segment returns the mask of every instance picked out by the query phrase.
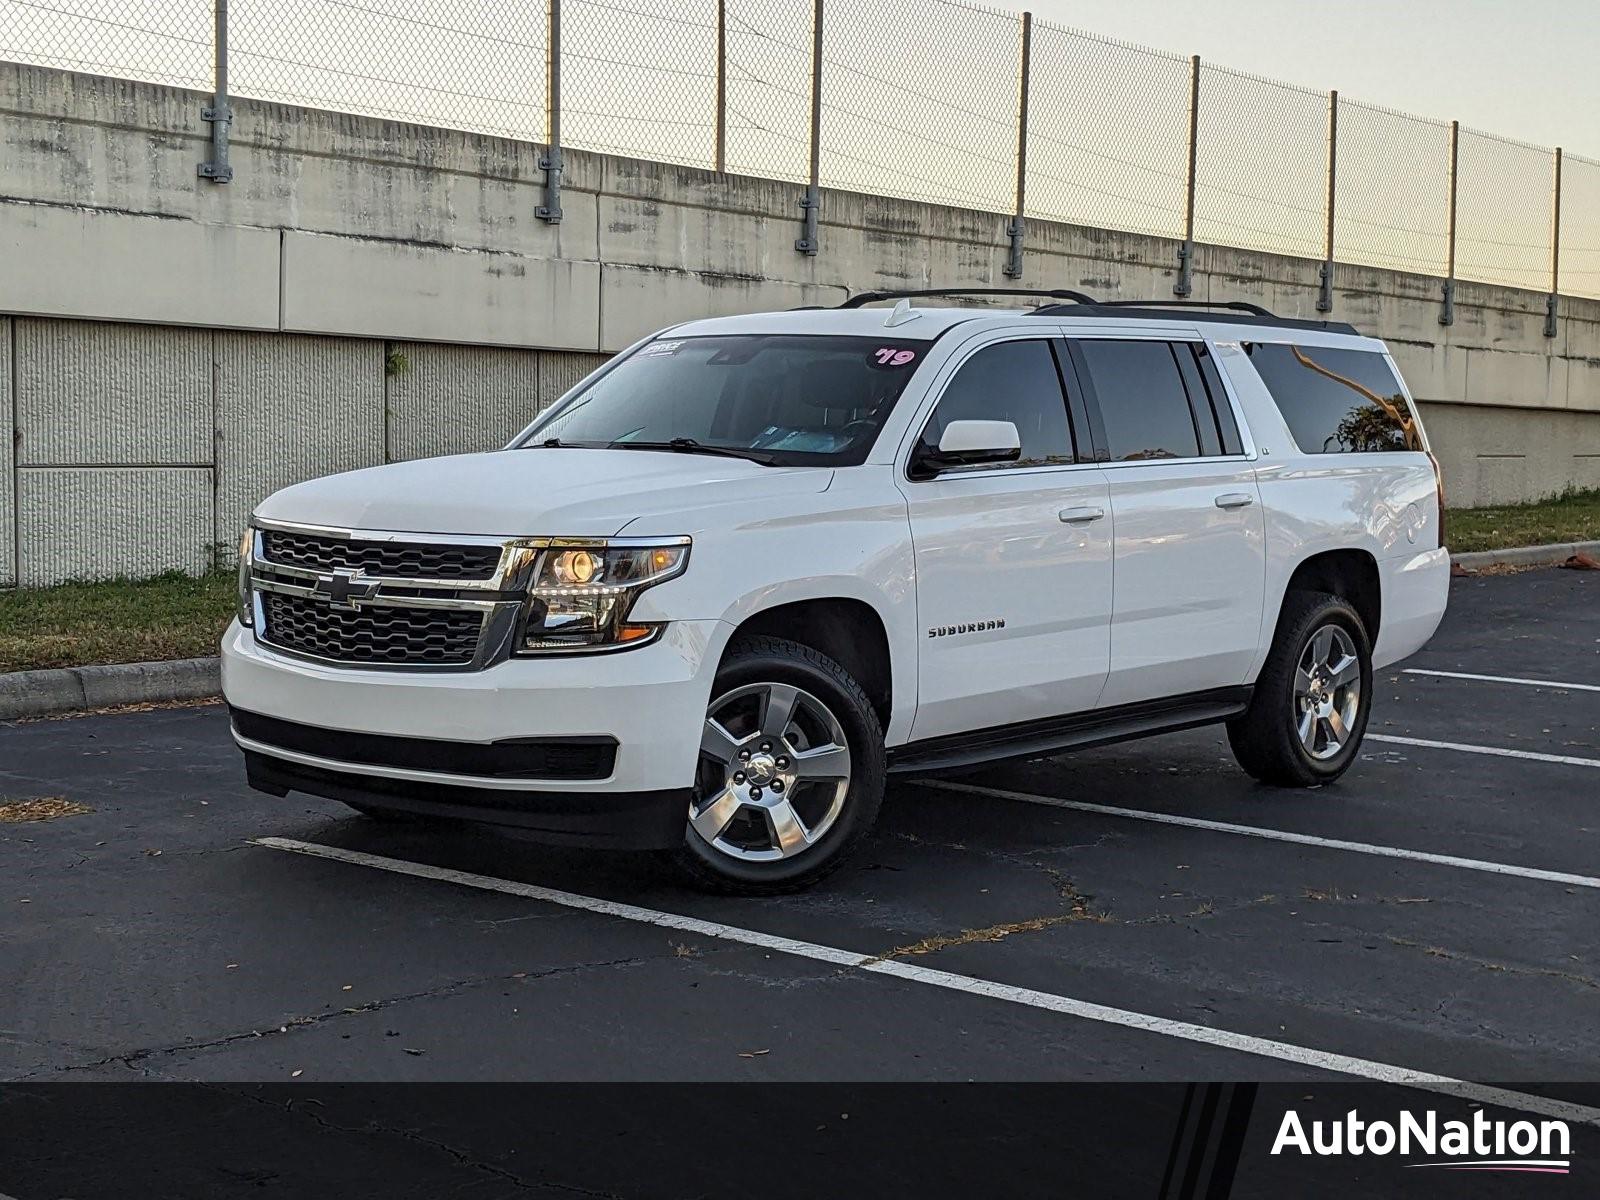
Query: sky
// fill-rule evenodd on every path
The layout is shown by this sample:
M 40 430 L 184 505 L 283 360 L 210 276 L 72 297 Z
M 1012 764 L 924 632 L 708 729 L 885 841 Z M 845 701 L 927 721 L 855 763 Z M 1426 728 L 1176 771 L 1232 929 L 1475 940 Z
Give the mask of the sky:
M 1600 0 L 1152 0 L 1033 0 L 998 4 L 1010 10 L 1032 9 L 1036 18 L 1166 50 L 1195 55 L 1223 65 L 1375 103 L 1600 158 Z

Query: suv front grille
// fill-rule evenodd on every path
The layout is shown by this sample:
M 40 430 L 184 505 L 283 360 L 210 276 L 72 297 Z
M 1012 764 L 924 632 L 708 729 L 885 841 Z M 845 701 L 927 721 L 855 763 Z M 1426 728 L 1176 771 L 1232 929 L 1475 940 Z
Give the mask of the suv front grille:
M 325 599 L 265 591 L 260 593 L 265 627 L 257 632 L 264 642 L 298 653 L 351 664 L 410 664 L 426 666 L 468 666 L 474 661 L 485 620 L 479 611 L 370 605 L 355 610 L 334 608 Z
M 306 533 L 266 529 L 261 531 L 263 558 L 269 563 L 326 573 L 338 570 L 362 571 L 367 575 L 401 579 L 421 579 L 445 581 L 478 581 L 494 578 L 502 555 L 498 545 L 472 545 L 388 542 L 327 537 Z

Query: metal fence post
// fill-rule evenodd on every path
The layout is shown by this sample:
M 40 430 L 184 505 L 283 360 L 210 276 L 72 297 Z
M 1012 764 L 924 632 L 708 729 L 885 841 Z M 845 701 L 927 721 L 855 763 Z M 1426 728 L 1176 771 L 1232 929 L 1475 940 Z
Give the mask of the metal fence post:
M 232 116 L 228 86 L 228 19 L 227 0 L 214 0 L 214 93 L 211 105 L 202 109 L 202 118 L 211 124 L 211 158 L 197 166 L 197 175 L 216 183 L 228 183 L 234 176 L 229 160 L 229 138 Z
M 1327 149 L 1327 182 L 1325 255 L 1320 271 L 1320 289 L 1316 307 L 1318 311 L 1325 312 L 1332 310 L 1333 300 L 1334 253 L 1337 147 L 1338 91 L 1333 89 L 1329 94 Z
M 1557 334 L 1557 314 L 1560 283 L 1560 236 L 1563 151 L 1558 146 L 1553 153 L 1553 188 L 1551 242 L 1551 279 L 1550 292 L 1547 298 L 1547 311 L 1544 332 L 1546 337 L 1554 338 Z
M 1009 278 L 1020 278 L 1023 273 L 1023 250 L 1025 227 L 1025 192 L 1030 80 L 1032 12 L 1024 11 L 1021 20 L 1021 43 L 1014 215 L 1007 228 L 1009 243 L 1009 257 L 1003 273 Z
M 812 65 L 811 120 L 809 154 L 809 181 L 806 192 L 800 203 L 804 211 L 803 234 L 795 243 L 796 250 L 811 256 L 817 255 L 819 248 L 818 222 L 820 203 L 819 177 L 820 171 L 821 100 L 823 40 L 823 0 L 814 0 Z
M 713 162 L 715 172 L 722 173 L 726 171 L 727 60 L 726 45 L 727 24 L 726 0 L 717 0 L 716 52 L 716 100 Z
M 536 216 L 549 224 L 559 223 L 562 219 L 561 196 L 561 178 L 563 169 L 561 145 L 561 0 L 546 0 L 547 17 L 546 108 L 547 123 L 546 132 L 547 150 L 537 164 L 545 173 L 545 202 L 535 209 Z
M 1453 325 L 1455 317 L 1454 297 L 1456 268 L 1458 182 L 1459 160 L 1459 121 L 1451 121 L 1447 242 L 1447 274 L 1443 286 L 1443 304 L 1439 319 L 1441 325 L 1448 326 Z
M 1201 60 L 1199 55 L 1193 55 L 1190 62 L 1191 67 L 1184 241 L 1179 250 L 1179 275 L 1173 289 L 1176 296 L 1187 297 L 1192 293 L 1197 163 L 1197 145 Z

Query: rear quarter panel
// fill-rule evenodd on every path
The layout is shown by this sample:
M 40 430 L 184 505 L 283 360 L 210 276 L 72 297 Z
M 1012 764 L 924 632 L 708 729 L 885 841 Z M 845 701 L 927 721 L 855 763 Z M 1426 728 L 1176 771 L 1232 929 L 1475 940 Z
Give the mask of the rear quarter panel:
M 1302 561 L 1329 550 L 1360 549 L 1371 555 L 1378 565 L 1383 609 L 1373 663 L 1380 667 L 1416 651 L 1430 637 L 1445 609 L 1449 556 L 1440 546 L 1435 472 L 1426 452 L 1301 454 L 1271 396 L 1237 343 L 1219 343 L 1216 347 L 1252 431 L 1258 452 L 1257 474 L 1266 520 L 1266 590 L 1258 671 L 1269 647 L 1290 578 Z

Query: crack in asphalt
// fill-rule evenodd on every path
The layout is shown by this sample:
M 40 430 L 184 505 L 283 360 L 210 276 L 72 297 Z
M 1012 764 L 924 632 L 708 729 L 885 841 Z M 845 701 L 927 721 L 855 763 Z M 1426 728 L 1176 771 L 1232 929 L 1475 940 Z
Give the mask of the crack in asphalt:
M 84 1054 L 94 1052 L 92 1047 L 57 1039 L 43 1039 L 26 1035 L 14 1030 L 0 1028 L 0 1045 L 24 1048 L 37 1054 L 43 1052 L 59 1055 L 63 1053 Z M 23 1082 L 35 1076 L 54 1072 L 59 1069 L 45 1060 L 27 1066 L 24 1071 L 20 1066 L 12 1069 L 22 1072 L 3 1077 L 5 1082 Z M 0 1090 L 0 1104 L 6 1100 L 6 1094 Z
M 1013 934 L 1031 932 L 1077 921 L 1102 921 L 1108 918 L 1073 912 L 998 924 L 947 935 L 931 935 L 917 942 L 896 947 L 872 957 L 868 962 L 879 962 L 891 959 L 929 954 L 954 947 L 979 942 L 998 942 Z
M 1071 911 L 1068 918 L 1109 923 L 1116 920 L 1107 909 L 1095 911 L 1088 906 L 1093 897 L 1084 894 L 1067 874 L 1060 869 L 1042 862 L 1030 864 L 1048 877 L 1060 898 L 1069 905 Z
M 291 1018 L 272 1027 L 239 1032 L 201 1041 L 188 1041 L 167 1046 L 147 1047 L 110 1055 L 93 1061 L 54 1067 L 54 1072 L 61 1073 L 119 1065 L 142 1071 L 141 1064 L 151 1059 L 187 1052 L 208 1050 L 261 1038 L 279 1037 L 346 1017 L 385 1010 L 395 1006 L 420 1000 L 452 995 L 489 984 L 524 983 L 585 971 L 627 967 L 641 963 L 661 961 L 680 956 L 667 955 L 644 955 L 559 966 L 540 971 L 484 976 L 455 981 L 420 991 L 368 1002 L 325 1013 Z
M 981 942 L 997 942 L 1015 934 L 1028 933 L 1080 922 L 1131 927 L 1208 919 L 1220 913 L 1214 901 L 1204 900 L 1187 914 L 1157 912 L 1143 917 L 1121 918 L 1105 907 L 1092 908 L 1093 895 L 1085 893 L 1064 870 L 1029 854 L 968 847 L 958 843 L 934 842 L 903 831 L 892 836 L 911 842 L 958 850 L 1044 874 L 1069 911 L 965 930 L 950 934 L 934 934 L 915 942 L 888 949 L 868 961 L 877 961 L 936 953 L 949 948 Z M 1279 901 L 1278 895 L 1271 894 L 1225 906 L 1223 914 Z M 1120 840 L 1120 834 L 1102 834 L 1091 842 L 1072 846 L 1051 848 L 1052 853 L 1065 849 L 1096 849 L 1108 840 Z
M 1386 939 L 1395 946 L 1421 950 L 1429 956 L 1479 967 L 1488 971 L 1517 975 L 1551 978 L 1578 984 L 1589 989 L 1600 990 L 1600 980 L 1575 972 L 1551 968 L 1521 966 L 1403 938 L 1389 934 Z
M 1091 909 L 1092 896 L 1084 894 L 1065 872 L 1051 865 L 1022 856 L 994 855 L 1046 874 L 1060 900 L 1068 906 L 1068 911 L 959 931 L 953 934 L 933 934 L 914 942 L 892 948 L 870 958 L 869 962 L 879 962 L 897 958 L 930 954 L 954 947 L 981 942 L 998 942 L 1015 934 L 1028 933 L 1076 922 L 1116 923 L 1116 919 L 1108 911 Z

